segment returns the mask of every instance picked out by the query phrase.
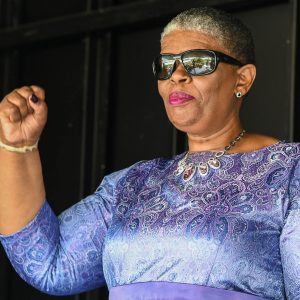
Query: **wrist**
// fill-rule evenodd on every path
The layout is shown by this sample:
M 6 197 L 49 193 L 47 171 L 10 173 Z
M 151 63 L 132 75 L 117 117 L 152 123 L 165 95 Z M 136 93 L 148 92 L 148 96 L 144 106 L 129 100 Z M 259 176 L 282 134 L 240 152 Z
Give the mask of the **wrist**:
M 38 139 L 35 144 L 28 146 L 19 147 L 15 147 L 10 145 L 8 145 L 2 142 L 0 138 L 0 149 L 3 149 L 10 152 L 21 153 L 32 152 L 36 149 L 38 148 Z

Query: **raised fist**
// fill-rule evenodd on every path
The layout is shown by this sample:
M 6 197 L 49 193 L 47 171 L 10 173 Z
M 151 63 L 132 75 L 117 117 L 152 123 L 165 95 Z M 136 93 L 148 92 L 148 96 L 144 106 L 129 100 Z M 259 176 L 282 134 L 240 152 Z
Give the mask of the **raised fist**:
M 0 103 L 0 140 L 4 143 L 11 146 L 16 147 L 32 146 L 37 142 L 47 121 L 47 106 L 45 102 L 45 94 L 43 89 L 37 86 L 26 86 L 21 88 L 16 89 L 4 97 L 4 98 Z

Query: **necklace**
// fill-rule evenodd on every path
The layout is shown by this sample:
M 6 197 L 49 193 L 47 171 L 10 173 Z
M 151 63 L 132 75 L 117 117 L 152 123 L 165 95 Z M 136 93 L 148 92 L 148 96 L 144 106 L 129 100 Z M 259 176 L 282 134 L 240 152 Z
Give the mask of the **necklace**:
M 199 174 L 203 177 L 207 175 L 210 169 L 216 169 L 214 170 L 220 169 L 221 165 L 220 158 L 221 157 L 227 153 L 230 149 L 235 146 L 235 144 L 241 140 L 244 135 L 246 131 L 244 129 L 238 134 L 240 135 L 236 136 L 227 146 L 226 145 L 223 151 L 216 152 L 216 153 L 207 159 L 207 161 L 198 163 L 187 163 L 187 159 L 189 155 L 189 151 L 185 154 L 184 158 L 179 161 L 176 169 L 174 173 L 175 176 L 179 176 L 179 175 L 183 174 L 183 179 L 185 182 L 190 180 L 194 175 L 195 174 L 197 169 L 198 169 Z

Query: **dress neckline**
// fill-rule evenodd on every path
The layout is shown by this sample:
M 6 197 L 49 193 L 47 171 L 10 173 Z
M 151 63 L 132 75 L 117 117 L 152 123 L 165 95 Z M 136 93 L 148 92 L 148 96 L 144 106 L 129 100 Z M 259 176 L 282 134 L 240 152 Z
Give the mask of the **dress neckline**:
M 287 143 L 287 141 L 285 140 L 279 140 L 277 142 L 267 146 L 255 150 L 243 152 L 237 152 L 225 153 L 223 156 L 223 157 L 228 156 L 236 156 L 246 154 L 256 154 L 260 152 L 265 152 L 266 150 L 270 150 L 275 147 L 276 147 L 281 144 Z M 188 156 L 191 158 L 194 157 L 210 155 L 220 152 L 221 151 L 197 151 L 193 152 L 190 152 Z M 185 151 L 185 152 L 180 155 L 182 156 L 186 155 L 187 151 Z

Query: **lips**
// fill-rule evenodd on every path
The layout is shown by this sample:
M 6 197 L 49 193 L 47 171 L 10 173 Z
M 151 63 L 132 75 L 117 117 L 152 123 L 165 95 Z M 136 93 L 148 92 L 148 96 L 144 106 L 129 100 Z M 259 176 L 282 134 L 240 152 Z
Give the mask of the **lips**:
M 169 96 L 169 103 L 172 105 L 179 105 L 185 103 L 194 99 L 194 97 L 186 93 L 177 91 L 178 92 L 172 92 Z

